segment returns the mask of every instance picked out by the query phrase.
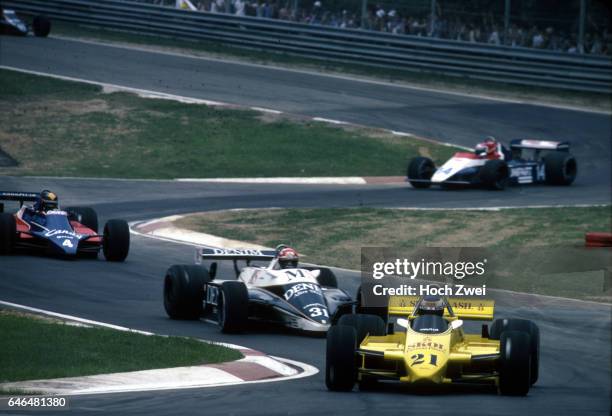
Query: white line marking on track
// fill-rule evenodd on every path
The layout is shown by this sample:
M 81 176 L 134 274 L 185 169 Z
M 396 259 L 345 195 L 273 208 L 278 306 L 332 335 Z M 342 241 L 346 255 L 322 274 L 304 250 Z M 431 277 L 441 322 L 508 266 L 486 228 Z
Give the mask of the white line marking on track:
M 332 119 L 325 118 L 321 117 L 313 117 L 312 120 L 315 121 L 322 122 L 339 125 L 343 125 L 350 124 L 350 123 L 343 121 Z
M 284 112 L 277 110 L 259 107 L 250 107 L 252 110 L 257 111 L 274 114 L 281 114 Z

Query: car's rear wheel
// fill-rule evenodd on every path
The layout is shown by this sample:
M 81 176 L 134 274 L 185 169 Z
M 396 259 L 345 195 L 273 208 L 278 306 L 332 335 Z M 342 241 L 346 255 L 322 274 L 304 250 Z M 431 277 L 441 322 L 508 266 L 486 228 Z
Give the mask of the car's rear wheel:
M 331 269 L 322 267 L 317 269 L 321 272 L 317 278 L 319 285 L 326 287 L 337 288 L 338 286 L 337 278 Z
M 365 306 L 365 298 L 364 291 L 372 291 L 373 287 L 373 284 L 360 285 L 356 294 L 356 311 L 358 314 L 375 315 L 379 316 L 386 324 L 388 321 L 388 306 L 379 306 L 381 307 L 373 306 Z M 382 304 L 388 305 L 388 297 L 386 296 L 384 297 L 379 297 Z
M 434 162 L 430 158 L 424 157 L 415 157 L 410 162 L 407 171 L 408 182 L 415 188 L 429 188 L 431 185 L 430 180 L 436 170 Z
M 65 209 L 69 213 L 70 217 L 75 219 L 81 224 L 91 229 L 96 233 L 98 233 L 98 218 L 97 214 L 93 208 L 87 207 L 70 207 Z
M 16 223 L 15 218 L 13 214 L 7 213 L 0 213 L 0 255 L 5 255 L 10 253 L 13 249 L 16 236 Z
M 33 19 L 32 28 L 35 36 L 40 37 L 46 37 L 49 35 L 51 28 L 51 22 L 47 17 L 42 15 L 38 15 Z
M 521 319 L 497 319 L 492 324 L 490 332 L 490 339 L 499 340 L 503 332 L 508 331 L 521 331 L 530 335 L 530 348 L 531 358 L 530 381 L 532 385 L 537 382 L 539 375 L 540 338 L 539 328 L 535 323 L 529 320 Z
M 521 331 L 505 331 L 501 333 L 500 342 L 499 379 L 499 392 L 504 395 L 524 396 L 528 394 L 531 385 L 530 378 L 531 358 L 530 347 L 531 341 L 528 333 Z
M 544 157 L 546 182 L 552 185 L 562 185 L 567 186 L 574 182 L 577 175 L 577 161 L 571 154 L 564 152 L 553 152 Z
M 125 260 L 129 252 L 130 238 L 129 226 L 125 221 L 116 219 L 110 219 L 106 224 L 104 228 L 103 241 L 103 250 L 106 260 L 111 261 L 121 262 Z
M 246 329 L 248 320 L 248 304 L 249 300 L 248 291 L 244 283 L 237 281 L 227 281 L 222 283 L 220 290 L 220 295 L 217 307 L 217 314 L 218 324 L 222 332 L 233 333 L 244 331 Z
M 367 314 L 346 314 L 341 317 L 338 322 L 338 325 L 350 326 L 354 328 L 356 332 L 356 340 L 358 346 L 364 340 L 366 336 L 382 336 L 386 334 L 386 324 L 380 316 Z
M 479 174 L 481 182 L 486 188 L 494 190 L 503 190 L 506 188 L 509 178 L 510 172 L 507 163 L 502 160 L 489 160 L 482 167 Z
M 204 296 L 204 284 L 210 281 L 208 270 L 204 266 L 190 265 L 173 265 L 167 270 L 164 280 L 164 307 L 169 317 L 173 319 L 198 319 L 202 312 Z
M 357 369 L 355 356 L 356 344 L 356 330 L 351 326 L 338 325 L 330 328 L 327 334 L 326 357 L 326 369 L 325 378 L 327 389 L 334 391 L 351 391 L 355 384 L 357 373 Z

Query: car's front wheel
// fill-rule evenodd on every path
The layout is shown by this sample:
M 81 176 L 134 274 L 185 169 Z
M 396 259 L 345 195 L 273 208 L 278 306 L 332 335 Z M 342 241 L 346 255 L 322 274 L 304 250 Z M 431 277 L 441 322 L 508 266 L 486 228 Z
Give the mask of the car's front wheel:
M 40 37 L 47 37 L 51 30 L 51 22 L 47 17 L 42 15 L 38 15 L 33 19 L 32 28 L 35 36 Z
M 352 326 L 338 325 L 330 328 L 327 334 L 326 369 L 325 378 L 327 389 L 334 391 L 350 391 L 353 389 L 357 375 L 357 369 L 355 356 L 356 346 L 356 331 Z
M 125 260 L 129 252 L 130 240 L 130 233 L 128 224 L 125 221 L 116 219 L 112 219 L 107 222 L 104 228 L 103 241 L 103 252 L 106 260 L 110 261 L 121 262 Z
M 231 333 L 241 332 L 246 329 L 248 318 L 248 291 L 244 283 L 239 281 L 227 281 L 222 283 L 220 290 L 220 294 L 217 307 L 217 314 L 218 324 L 222 332 Z
M 530 337 L 528 333 L 521 331 L 505 331 L 501 334 L 500 341 L 499 380 L 499 392 L 503 395 L 507 395 L 524 396 L 528 394 L 531 384 L 531 377 L 530 373 L 531 365 Z
M 481 182 L 486 188 L 494 190 L 503 190 L 506 188 L 510 175 L 509 167 L 505 161 L 501 160 L 489 160 L 482 167 L 479 174 Z
M 16 223 L 15 218 L 12 214 L 8 213 L 0 213 L 0 255 L 5 255 L 10 253 L 13 249 L 14 243 L 16 236 Z
M 434 162 L 430 158 L 424 157 L 415 157 L 410 162 L 407 171 L 408 182 L 415 188 L 429 188 L 431 184 L 430 180 L 436 170 Z

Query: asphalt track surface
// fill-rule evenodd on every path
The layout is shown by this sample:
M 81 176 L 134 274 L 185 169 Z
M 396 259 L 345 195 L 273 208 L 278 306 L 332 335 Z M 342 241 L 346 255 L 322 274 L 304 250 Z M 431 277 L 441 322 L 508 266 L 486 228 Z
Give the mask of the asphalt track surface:
M 20 178 L 0 177 L 0 190 L 37 190 L 48 186 L 60 195 L 63 205 L 92 205 L 99 213 L 102 221 L 117 217 L 132 221 L 186 212 L 242 207 L 431 206 L 450 207 L 600 203 L 609 203 L 610 120 L 608 116 L 563 110 L 494 102 L 295 74 L 100 47 L 54 39 L 0 39 L 0 64 L 240 104 L 279 108 L 288 111 L 408 131 L 472 146 L 474 138 L 502 130 L 512 137 L 553 135 L 560 140 L 588 132 L 574 151 L 581 164 L 581 179 L 570 189 L 544 187 L 514 188 L 502 193 L 478 191 L 456 192 L 418 192 L 401 185 L 351 186 L 240 185 L 188 183 L 165 181 L 122 181 Z M 377 392 L 329 393 L 325 388 L 322 372 L 309 378 L 285 382 L 190 390 L 72 397 L 71 406 L 73 413 L 130 414 L 234 414 L 238 415 L 327 414 L 608 415 L 610 410 L 610 306 L 533 296 L 497 293 L 498 316 L 534 318 L 542 332 L 541 379 L 526 398 L 501 397 L 486 389 L 452 389 L 429 395 L 394 389 Z M 16 255 L 0 258 L 0 299 L 158 333 L 193 336 L 236 343 L 324 368 L 325 340 L 274 331 L 259 331 L 241 335 L 221 335 L 215 327 L 202 322 L 173 322 L 166 317 L 161 300 L 162 277 L 169 264 L 193 262 L 192 248 L 133 235 L 131 255 L 123 265 L 97 261 L 65 261 L 52 258 Z M 354 294 L 359 277 L 351 273 L 339 274 L 340 286 Z

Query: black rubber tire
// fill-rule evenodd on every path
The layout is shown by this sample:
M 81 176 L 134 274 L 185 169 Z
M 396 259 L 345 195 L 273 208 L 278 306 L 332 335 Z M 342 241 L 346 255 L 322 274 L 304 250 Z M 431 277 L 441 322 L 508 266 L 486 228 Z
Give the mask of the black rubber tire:
M 480 180 L 485 187 L 492 190 L 504 190 L 507 185 L 510 173 L 509 168 L 506 162 L 502 160 L 488 160 L 482 168 L 479 173 Z
M 77 221 L 83 225 L 91 229 L 98 234 L 98 227 L 99 227 L 97 214 L 93 208 L 87 207 L 70 207 L 65 209 L 69 214 L 73 214 Z
M 33 18 L 32 29 L 35 36 L 40 37 L 47 37 L 51 30 L 51 23 L 47 16 L 39 15 Z
M 331 269 L 322 267 L 317 269 L 321 271 L 317 279 L 320 286 L 326 287 L 337 288 L 338 286 L 337 278 Z
M 357 345 L 360 345 L 367 335 L 376 336 L 384 336 L 386 333 L 386 324 L 380 316 L 367 314 L 346 314 L 341 317 L 338 322 L 338 325 L 350 326 L 354 328 L 356 332 L 356 339 Z
M 235 281 L 227 281 L 222 283 L 220 288 L 221 294 L 219 301 L 217 316 L 218 320 L 218 324 L 222 332 L 227 333 L 236 333 L 246 330 L 248 319 L 248 305 L 249 299 L 247 287 L 243 282 Z
M 204 284 L 210 281 L 208 270 L 205 267 L 196 265 L 173 265 L 167 271 L 164 280 L 163 297 L 165 311 L 171 319 L 187 319 L 189 320 L 198 319 L 202 313 L 202 309 L 204 296 Z
M 553 185 L 558 185 L 567 186 L 574 182 L 577 175 L 577 162 L 573 155 L 566 152 L 553 152 L 545 156 L 544 160 L 545 166 L 546 183 Z
M 357 374 L 357 370 L 355 354 L 356 348 L 356 333 L 354 328 L 350 326 L 337 325 L 330 328 L 327 334 L 326 357 L 325 382 L 328 389 L 334 391 L 351 391 L 356 381 Z
M 505 331 L 501 333 L 500 344 L 499 379 L 499 392 L 504 395 L 524 396 L 528 394 L 531 385 L 530 378 L 531 357 L 530 348 L 531 341 L 528 333 L 521 331 Z
M 17 233 L 16 228 L 16 223 L 14 215 L 9 213 L 0 213 L 0 255 L 5 255 L 10 253 L 13 249 Z
M 128 257 L 130 242 L 130 233 L 128 224 L 125 221 L 117 219 L 111 219 L 105 224 L 103 236 L 103 252 L 107 261 L 123 262 Z
M 520 319 L 498 319 L 493 322 L 490 331 L 490 339 L 499 340 L 503 332 L 508 331 L 520 331 L 525 332 L 530 335 L 531 345 L 530 344 L 531 362 L 531 367 L 530 372 L 532 385 L 536 383 L 539 377 L 540 338 L 540 334 L 538 326 L 530 320 Z
M 388 323 L 389 318 L 388 314 L 388 296 L 384 303 L 387 306 L 375 307 L 369 307 L 363 306 L 362 293 L 363 288 L 360 284 L 355 297 L 356 301 L 356 313 L 361 314 L 374 315 L 378 316 L 383 320 L 385 324 Z
M 375 391 L 379 389 L 381 387 L 379 382 L 377 378 L 371 376 L 363 375 L 361 380 L 358 380 L 358 386 L 360 391 Z
M 414 157 L 409 163 L 407 171 L 407 175 L 409 183 L 415 188 L 429 188 L 432 184 L 429 182 L 425 182 L 411 181 L 410 179 L 426 180 L 430 180 L 434 173 L 436 169 L 434 162 L 430 158 L 424 157 Z

